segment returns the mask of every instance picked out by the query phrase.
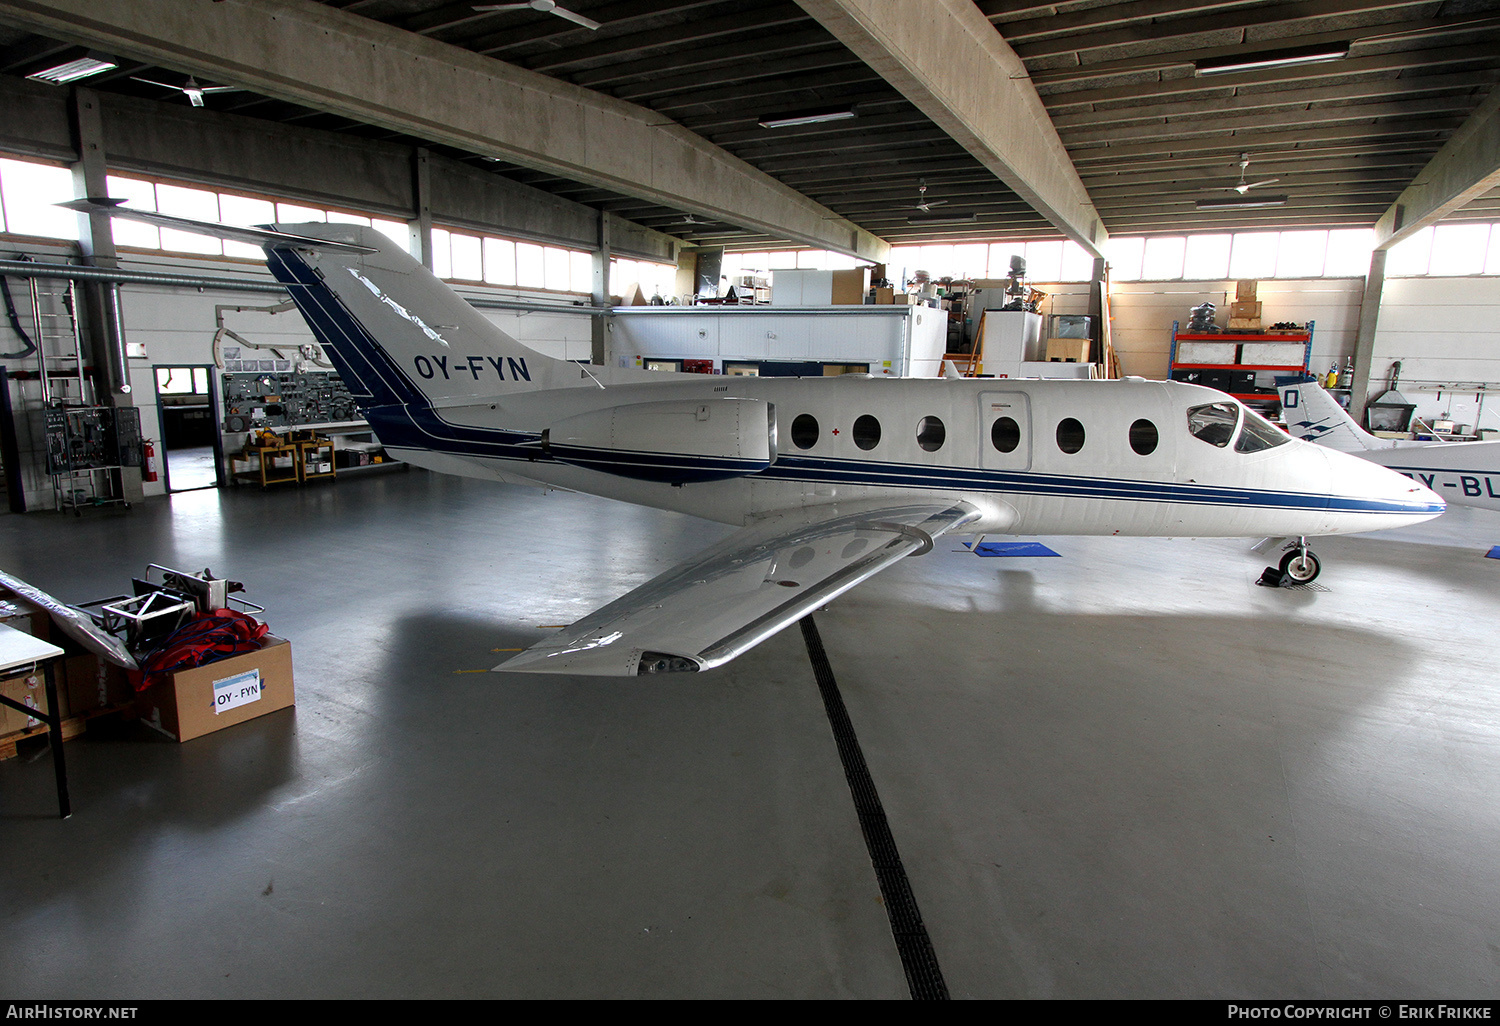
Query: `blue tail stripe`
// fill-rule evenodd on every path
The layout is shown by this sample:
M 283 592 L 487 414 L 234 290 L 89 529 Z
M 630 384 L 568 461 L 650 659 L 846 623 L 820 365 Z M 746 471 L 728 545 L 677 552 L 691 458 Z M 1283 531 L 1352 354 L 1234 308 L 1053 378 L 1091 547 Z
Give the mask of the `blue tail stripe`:
M 319 275 L 299 254 L 287 249 L 273 249 L 268 252 L 268 264 L 274 276 L 288 286 L 293 299 L 323 341 L 326 336 L 336 362 L 348 367 L 354 381 L 360 386 L 372 407 L 403 403 L 427 406 L 427 398 L 411 381 Z M 351 388 L 358 403 L 361 396 Z

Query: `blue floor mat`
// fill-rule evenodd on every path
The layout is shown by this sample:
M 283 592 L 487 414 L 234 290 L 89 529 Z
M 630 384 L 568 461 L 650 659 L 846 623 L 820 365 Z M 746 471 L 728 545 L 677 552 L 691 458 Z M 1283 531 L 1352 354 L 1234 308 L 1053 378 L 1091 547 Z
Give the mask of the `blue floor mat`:
M 984 542 L 972 550 L 977 555 L 983 557 L 1019 557 L 1023 556 L 1042 557 L 1057 557 L 1061 554 L 1040 543 L 1032 542 Z
M 1488 558 L 1500 559 L 1500 544 L 1492 547 L 1490 551 L 1486 554 Z

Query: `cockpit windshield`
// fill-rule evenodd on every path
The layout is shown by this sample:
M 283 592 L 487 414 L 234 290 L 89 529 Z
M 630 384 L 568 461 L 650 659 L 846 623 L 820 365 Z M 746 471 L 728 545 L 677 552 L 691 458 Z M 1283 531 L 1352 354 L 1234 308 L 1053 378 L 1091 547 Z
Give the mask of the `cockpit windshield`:
M 1252 453 L 1275 447 L 1290 441 L 1291 437 L 1254 411 L 1246 408 L 1241 433 L 1235 444 L 1235 451 L 1243 453 Z
M 1233 437 L 1239 418 L 1239 405 L 1229 402 L 1221 402 L 1191 408 L 1187 411 L 1188 429 L 1193 436 L 1217 447 L 1225 447 Z
M 1242 453 L 1253 453 L 1276 447 L 1289 441 L 1290 437 L 1254 411 L 1237 403 L 1221 402 L 1189 408 L 1187 412 L 1188 428 L 1192 436 L 1222 449 L 1234 440 L 1234 451 Z M 1236 439 L 1236 427 L 1240 430 Z

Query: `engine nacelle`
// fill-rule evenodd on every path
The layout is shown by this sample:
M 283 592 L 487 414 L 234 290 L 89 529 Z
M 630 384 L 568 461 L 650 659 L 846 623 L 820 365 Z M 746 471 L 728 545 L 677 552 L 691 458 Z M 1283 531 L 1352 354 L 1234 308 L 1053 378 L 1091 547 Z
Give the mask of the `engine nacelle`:
M 623 405 L 580 414 L 557 422 L 543 433 L 543 452 L 561 462 L 627 477 L 678 484 L 743 476 L 766 469 L 777 459 L 775 406 L 761 399 L 720 397 L 706 400 L 688 399 Z

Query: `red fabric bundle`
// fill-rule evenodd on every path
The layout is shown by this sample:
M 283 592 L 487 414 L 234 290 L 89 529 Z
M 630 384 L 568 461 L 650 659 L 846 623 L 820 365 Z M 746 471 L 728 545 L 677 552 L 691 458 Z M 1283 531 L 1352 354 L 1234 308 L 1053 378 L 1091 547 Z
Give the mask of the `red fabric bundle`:
M 177 629 L 152 653 L 140 660 L 140 670 L 127 673 L 135 690 L 142 691 L 170 673 L 203 665 L 236 655 L 258 650 L 268 629 L 266 625 L 241 612 L 228 609 L 221 609 L 208 613 L 203 613 Z

